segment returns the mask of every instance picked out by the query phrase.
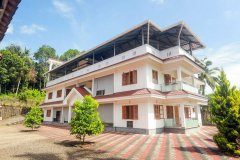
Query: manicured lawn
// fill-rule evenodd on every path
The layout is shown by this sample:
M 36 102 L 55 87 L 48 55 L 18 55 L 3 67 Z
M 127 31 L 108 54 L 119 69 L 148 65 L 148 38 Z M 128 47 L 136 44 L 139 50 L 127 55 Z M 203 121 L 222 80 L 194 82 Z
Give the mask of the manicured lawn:
M 79 145 L 79 141 L 73 136 L 69 134 L 69 130 L 44 126 L 37 131 L 31 132 L 26 132 L 26 129 L 20 125 L 5 127 L 0 127 L 0 159 L 47 159 L 51 160 L 70 159 L 142 159 L 175 159 L 179 160 L 192 159 L 234 159 L 223 155 L 218 149 L 212 140 L 212 136 L 216 132 L 216 128 L 212 127 L 202 127 L 200 132 L 186 135 L 182 134 L 170 134 L 148 135 L 116 133 L 106 133 L 96 136 L 87 137 L 86 141 L 93 142 L 82 146 Z

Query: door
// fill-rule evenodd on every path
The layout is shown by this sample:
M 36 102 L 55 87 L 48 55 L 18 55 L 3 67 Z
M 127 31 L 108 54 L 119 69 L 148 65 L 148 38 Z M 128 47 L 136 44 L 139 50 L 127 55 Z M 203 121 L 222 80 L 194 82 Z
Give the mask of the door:
M 61 115 L 61 111 L 56 111 L 56 121 L 59 122 L 60 122 Z
M 180 127 L 180 123 L 179 112 L 179 106 L 174 106 L 175 118 L 177 128 L 178 127 Z

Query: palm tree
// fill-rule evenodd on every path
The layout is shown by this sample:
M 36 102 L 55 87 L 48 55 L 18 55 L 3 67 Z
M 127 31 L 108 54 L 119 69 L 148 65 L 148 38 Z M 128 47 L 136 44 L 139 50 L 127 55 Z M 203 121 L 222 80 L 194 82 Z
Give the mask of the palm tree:
M 206 84 L 211 87 L 212 90 L 214 90 L 217 82 L 218 82 L 218 79 L 216 74 L 219 70 L 219 68 L 218 67 L 210 68 L 211 64 L 212 66 L 212 61 L 208 60 L 206 59 L 208 58 L 204 58 L 202 61 L 202 62 L 204 65 L 204 72 L 200 73 L 198 76 L 198 78 L 204 82 L 205 82 L 205 85 L 201 86 L 200 90 L 202 95 L 205 95 L 205 90 Z

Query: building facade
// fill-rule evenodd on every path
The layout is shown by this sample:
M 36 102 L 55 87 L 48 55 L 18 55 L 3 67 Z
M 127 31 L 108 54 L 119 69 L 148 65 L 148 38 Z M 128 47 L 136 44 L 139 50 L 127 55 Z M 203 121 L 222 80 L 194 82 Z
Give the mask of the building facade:
M 205 47 L 198 38 L 189 28 L 185 23 L 181 22 L 164 29 L 160 29 L 157 25 L 152 22 L 147 20 L 125 32 L 95 47 L 81 55 L 54 68 L 45 74 L 49 77 L 45 90 L 47 92 L 45 101 L 41 106 L 44 112 L 44 121 L 48 122 L 69 123 L 74 115 L 73 111 L 73 105 L 76 100 L 80 100 L 86 95 L 92 95 L 99 103 L 98 111 L 102 120 L 106 126 L 116 131 L 131 132 L 149 134 L 160 133 L 166 130 L 177 130 L 185 132 L 186 130 L 199 127 L 202 125 L 200 105 L 207 105 L 207 98 L 199 94 L 199 87 L 205 84 L 197 79 L 197 74 L 203 72 L 203 66 L 199 60 L 193 55 L 193 51 Z

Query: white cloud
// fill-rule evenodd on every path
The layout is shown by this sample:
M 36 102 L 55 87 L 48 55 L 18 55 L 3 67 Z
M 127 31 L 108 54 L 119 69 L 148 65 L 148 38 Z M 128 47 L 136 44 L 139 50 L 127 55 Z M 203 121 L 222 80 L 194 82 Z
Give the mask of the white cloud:
M 240 17 L 240 12 L 237 10 L 226 10 L 224 13 L 225 18 L 231 19 L 234 18 Z
M 213 62 L 213 66 L 219 67 L 224 69 L 225 73 L 226 73 L 227 77 L 232 85 L 235 85 L 240 88 L 240 47 L 240 42 L 237 42 L 233 43 L 227 44 L 216 50 L 212 50 L 207 54 L 207 58 Z
M 159 4 L 163 4 L 165 0 L 150 0 L 153 2 Z
M 6 32 L 8 34 L 13 34 L 14 30 L 14 28 L 12 24 L 10 23 Z
M 64 2 L 61 0 L 53 0 L 52 3 L 53 1 L 53 5 L 57 12 L 62 16 L 68 18 L 72 18 L 70 19 L 74 18 L 74 14 L 75 10 L 68 4 Z
M 20 28 L 20 32 L 23 34 L 30 34 L 28 35 L 33 34 L 34 34 L 40 31 L 46 31 L 46 28 L 40 25 L 34 24 L 30 24 L 32 25 L 24 25 Z

